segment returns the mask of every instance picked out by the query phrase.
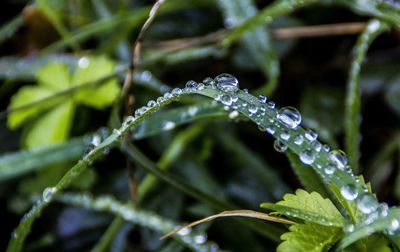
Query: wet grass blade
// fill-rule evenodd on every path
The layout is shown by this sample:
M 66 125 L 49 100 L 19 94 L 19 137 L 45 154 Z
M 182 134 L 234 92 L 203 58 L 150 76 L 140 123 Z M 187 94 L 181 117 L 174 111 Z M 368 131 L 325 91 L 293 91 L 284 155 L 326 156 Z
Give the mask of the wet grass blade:
M 349 157 L 350 164 L 354 172 L 358 172 L 358 165 L 360 154 L 360 142 L 361 136 L 360 131 L 361 109 L 361 97 L 359 83 L 361 67 L 369 47 L 377 36 L 388 29 L 387 25 L 377 20 L 373 20 L 368 23 L 366 28 L 359 38 L 354 49 L 354 59 L 351 66 L 349 79 L 347 89 L 345 112 L 345 135 L 346 151 Z

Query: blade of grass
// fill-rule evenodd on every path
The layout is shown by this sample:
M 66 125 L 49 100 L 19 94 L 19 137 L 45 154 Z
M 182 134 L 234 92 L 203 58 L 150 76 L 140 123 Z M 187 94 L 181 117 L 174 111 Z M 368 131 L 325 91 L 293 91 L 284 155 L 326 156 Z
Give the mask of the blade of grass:
M 114 239 L 120 229 L 121 229 L 125 222 L 125 219 L 119 216 L 117 216 L 108 227 L 106 231 L 100 239 L 99 241 L 91 251 L 94 252 L 101 252 L 108 251 L 110 245 Z
M 377 36 L 389 28 L 386 24 L 374 19 L 375 20 L 370 21 L 365 29 L 358 39 L 354 49 L 354 59 L 351 66 L 349 80 L 347 86 L 347 90 L 345 112 L 345 141 L 346 151 L 348 155 L 350 165 L 355 173 L 358 171 L 358 165 L 360 154 L 360 142 L 361 136 L 360 131 L 361 109 L 361 91 L 359 86 L 360 70 L 368 49 Z
M 125 220 L 144 227 L 164 233 L 178 226 L 177 224 L 168 219 L 150 212 L 133 208 L 129 203 L 122 203 L 111 197 L 107 196 L 103 196 L 95 198 L 91 196 L 83 194 L 61 194 L 55 199 L 63 203 L 103 212 L 110 212 L 117 215 Z M 207 251 L 211 246 L 211 242 L 206 242 L 202 244 L 196 243 L 193 234 L 184 235 L 180 235 L 173 238 L 184 244 L 193 251 Z
M 20 14 L 19 14 L 5 24 L 0 28 L 0 44 L 12 36 L 24 23 L 24 19 L 22 15 Z
M 242 41 L 249 52 L 251 56 L 269 81 L 262 87 L 262 92 L 267 95 L 271 95 L 277 87 L 279 74 L 280 72 L 278 59 L 272 44 L 271 37 L 268 30 L 263 27 L 259 27 L 244 34 Z M 217 2 L 224 16 L 226 26 L 231 26 L 233 29 L 244 22 L 246 20 L 257 14 L 257 8 L 252 0 L 218 0 Z

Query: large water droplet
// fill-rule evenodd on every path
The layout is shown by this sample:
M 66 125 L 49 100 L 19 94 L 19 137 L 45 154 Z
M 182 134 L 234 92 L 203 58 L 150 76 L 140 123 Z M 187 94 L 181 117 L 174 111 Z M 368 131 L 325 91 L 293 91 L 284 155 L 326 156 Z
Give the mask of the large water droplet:
M 286 151 L 287 149 L 287 144 L 286 146 L 283 142 L 279 140 L 275 140 L 274 143 L 274 149 L 277 151 L 282 153 Z
M 372 195 L 368 194 L 362 194 L 357 203 L 357 205 L 360 211 L 366 214 L 369 214 L 373 212 L 377 209 L 379 205 L 377 201 Z
M 288 106 L 289 107 L 284 107 L 279 110 L 277 115 L 277 119 L 281 122 L 286 126 L 292 129 L 297 127 L 301 122 L 302 118 L 300 113 L 296 108 Z
M 342 195 L 346 200 L 350 200 L 351 201 L 357 198 L 358 194 L 358 193 L 355 186 L 350 184 L 348 185 L 342 186 L 341 190 L 340 190 Z
M 330 161 L 340 169 L 343 170 L 346 168 L 348 161 L 348 159 L 345 153 L 341 150 L 331 150 L 333 151 L 329 152 L 329 157 Z
M 312 165 L 310 164 L 314 163 L 315 159 L 315 153 L 312 151 L 308 149 L 303 151 L 302 151 L 299 156 L 302 163 L 306 164 L 307 165 Z
M 226 92 L 236 92 L 239 88 L 239 82 L 233 75 L 225 73 L 217 76 L 214 80 L 218 89 L 219 89 Z

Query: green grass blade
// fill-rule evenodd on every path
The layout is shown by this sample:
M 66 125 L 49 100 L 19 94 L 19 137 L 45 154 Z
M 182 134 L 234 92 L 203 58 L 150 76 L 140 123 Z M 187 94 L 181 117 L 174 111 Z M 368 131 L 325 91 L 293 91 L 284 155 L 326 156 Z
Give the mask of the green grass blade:
M 0 28 L 0 44 L 12 36 L 24 23 L 24 19 L 22 15 L 20 14 L 19 14 L 5 24 Z
M 279 0 L 274 2 L 265 8 L 257 14 L 248 19 L 243 23 L 234 29 L 232 31 L 222 42 L 224 46 L 228 46 L 235 42 L 247 32 L 261 25 L 270 23 L 273 19 L 283 15 L 285 15 L 305 6 L 318 2 L 317 0 Z
M 130 222 L 162 233 L 166 233 L 179 226 L 177 224 L 163 217 L 147 211 L 133 208 L 131 204 L 118 202 L 117 200 L 112 197 L 107 196 L 103 196 L 95 198 L 84 194 L 62 194 L 57 197 L 57 201 L 63 202 L 63 203 L 103 212 L 110 212 Z M 184 244 L 193 251 L 201 252 L 202 251 L 210 251 L 213 245 L 209 242 L 201 244 L 195 242 L 195 234 L 189 234 L 185 235 L 179 235 L 172 237 L 175 239 Z
M 244 35 L 242 41 L 248 51 L 268 80 L 262 90 L 266 95 L 271 95 L 276 88 L 278 83 L 279 72 L 279 63 L 274 49 L 272 45 L 271 37 L 267 29 L 262 26 L 250 31 Z M 256 12 L 257 8 L 252 0 L 219 0 L 217 1 L 224 16 L 226 25 L 232 26 L 233 29 L 241 24 L 248 19 L 257 14 Z
M 362 62 L 363 62 L 369 47 L 377 36 L 388 29 L 387 25 L 377 20 L 373 20 L 368 23 L 366 28 L 359 38 L 354 49 L 354 59 L 351 66 L 349 79 L 347 87 L 347 91 L 345 111 L 345 135 L 346 151 L 349 157 L 350 164 L 354 172 L 358 172 L 358 163 L 360 155 L 360 141 L 361 137 L 360 130 L 361 108 L 361 97 L 359 83 L 360 73 Z
M 118 232 L 122 227 L 124 225 L 125 221 L 124 219 L 118 216 L 117 216 L 108 227 L 106 231 L 100 239 L 99 241 L 91 251 L 94 252 L 100 252 L 109 251 L 108 249 L 111 243 L 114 239 Z
M 192 105 L 186 106 L 159 113 L 147 118 L 137 127 L 133 136 L 134 139 L 140 139 L 156 135 L 164 131 L 170 130 L 180 125 L 202 119 L 209 118 L 227 118 L 227 112 L 220 106 L 209 103 L 200 103 Z
M 63 144 L 32 150 L 23 150 L 15 153 L 5 154 L 0 157 L 0 182 L 1 182 L 18 177 L 30 172 L 38 170 L 49 165 L 69 161 L 73 161 L 81 157 L 85 147 L 84 138 L 77 138 L 79 139 L 74 139 Z

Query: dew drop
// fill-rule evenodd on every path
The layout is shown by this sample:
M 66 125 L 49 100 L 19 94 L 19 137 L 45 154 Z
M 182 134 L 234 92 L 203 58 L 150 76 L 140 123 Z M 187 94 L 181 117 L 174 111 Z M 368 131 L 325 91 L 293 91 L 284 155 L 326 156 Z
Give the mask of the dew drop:
M 195 243 L 198 244 L 203 244 L 207 241 L 207 237 L 206 234 L 197 234 L 199 235 L 195 235 L 193 238 Z
M 239 82 L 233 75 L 225 73 L 217 76 L 214 80 L 218 89 L 219 89 L 226 92 L 236 92 L 239 88 Z
M 372 195 L 368 194 L 363 194 L 358 201 L 357 204 L 358 209 L 362 212 L 366 214 L 369 214 L 373 212 L 377 209 L 379 205 L 377 201 Z
M 341 150 L 331 150 L 333 151 L 329 152 L 329 160 L 334 164 L 340 169 L 343 170 L 346 168 L 348 161 L 348 159 L 345 153 Z
M 323 144 L 323 150 L 327 152 L 331 151 L 330 150 L 330 147 L 329 146 L 325 144 L 324 146 Z
M 299 154 L 299 155 L 301 162 L 307 165 L 312 165 L 310 164 L 314 163 L 315 159 L 315 153 L 312 151 L 308 149 L 303 151 Z
M 393 218 L 390 222 L 388 227 L 388 231 L 391 233 L 393 233 L 399 230 L 400 224 L 399 220 L 398 220 L 395 218 Z
M 267 97 L 263 95 L 259 95 L 258 97 L 259 101 L 263 102 L 261 103 L 266 103 L 268 99 Z
M 290 139 L 290 134 L 286 131 L 285 131 L 281 133 L 280 136 L 281 139 L 286 141 Z
M 87 68 L 89 65 L 89 61 L 88 57 L 81 57 L 78 61 L 78 66 L 81 68 Z
M 228 106 L 232 105 L 232 97 L 230 95 L 224 94 L 226 95 L 222 95 L 220 99 L 220 100 L 223 104 Z
M 296 128 L 301 122 L 302 118 L 300 113 L 296 108 L 288 106 L 289 107 L 284 107 L 279 110 L 277 114 L 277 119 L 286 126 L 292 129 Z
M 171 92 L 173 96 L 180 96 L 178 95 L 182 94 L 182 89 L 178 88 L 174 88 Z
M 170 130 L 174 129 L 176 125 L 175 124 L 174 122 L 170 121 L 166 121 L 165 123 L 164 121 L 163 130 Z
M 163 98 L 166 100 L 171 99 L 173 96 L 174 95 L 169 92 L 165 92 L 167 93 L 164 93 Z M 178 89 L 173 89 L 176 90 Z
M 183 236 L 189 235 L 191 232 L 191 228 L 189 227 L 190 228 L 185 228 L 181 229 L 178 233 L 178 235 Z
M 275 140 L 274 143 L 274 149 L 279 152 L 284 153 L 287 149 L 287 147 L 283 142 L 279 140 Z
M 270 127 L 269 125 L 266 129 L 266 130 L 269 134 L 274 135 L 276 131 L 275 127 L 272 125 Z
M 256 106 L 252 104 L 248 107 L 248 110 L 251 115 L 252 114 L 256 113 L 258 110 L 257 106 Z
M 275 103 L 271 101 L 267 102 L 267 104 L 268 108 L 273 109 L 275 108 Z
M 203 82 L 205 86 L 210 87 L 214 87 L 215 82 L 214 81 L 212 78 L 208 77 L 207 77 L 201 82 Z
M 228 116 L 229 116 L 230 119 L 234 119 L 238 117 L 239 116 L 239 112 L 235 110 L 231 112 L 230 112 Z
M 351 201 L 357 198 L 358 194 L 358 193 L 354 185 L 349 184 L 349 185 L 342 186 L 341 190 L 341 194 L 346 200 L 350 200 Z
M 164 102 L 165 101 L 164 97 L 158 97 L 157 100 L 156 100 L 158 104 L 160 104 Z
M 294 142 L 295 144 L 300 146 L 304 141 L 304 140 L 303 136 L 299 134 L 300 135 L 298 135 L 294 138 Z
M 313 132 L 315 131 L 309 130 L 304 134 L 304 135 L 307 140 L 312 141 L 316 140 L 318 136 L 317 133 Z
M 157 102 L 153 100 L 150 100 L 147 104 L 148 107 L 155 107 L 157 104 Z
M 328 165 L 324 168 L 325 174 L 330 175 L 332 175 L 334 173 L 335 169 L 335 167 L 331 165 Z
M 353 232 L 355 228 L 354 224 L 351 224 L 347 225 L 344 227 L 345 231 L 349 233 Z
M 321 148 L 322 148 L 322 144 L 318 141 L 313 141 L 312 143 L 311 141 L 311 146 L 316 152 L 320 152 Z
M 54 187 L 48 187 L 43 191 L 42 198 L 43 196 L 43 201 L 45 202 L 49 202 L 52 198 L 55 192 L 56 192 L 56 188 Z
M 197 82 L 193 81 L 194 80 L 190 80 L 186 83 L 185 87 L 190 91 L 191 90 L 196 90 L 198 86 Z

